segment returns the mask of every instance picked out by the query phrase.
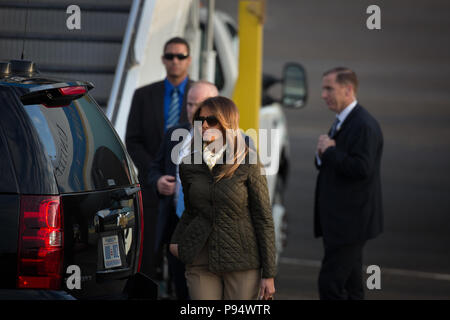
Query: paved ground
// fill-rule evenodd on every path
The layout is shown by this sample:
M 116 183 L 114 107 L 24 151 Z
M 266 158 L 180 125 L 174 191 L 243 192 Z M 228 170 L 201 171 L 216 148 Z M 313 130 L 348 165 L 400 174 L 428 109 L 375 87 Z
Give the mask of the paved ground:
M 376 1 L 381 9 L 381 30 L 370 31 L 366 27 L 366 8 L 373 2 L 364 0 L 337 1 L 333 0 L 267 0 L 267 18 L 264 31 L 264 71 L 279 76 L 284 62 L 291 61 L 302 63 L 307 70 L 310 88 L 310 98 L 304 110 L 287 110 L 291 146 L 292 176 L 286 198 L 289 215 L 289 230 L 288 245 L 283 255 L 277 280 L 278 299 L 317 299 L 316 281 L 322 252 L 321 240 L 314 239 L 312 230 L 313 196 L 316 174 L 312 160 L 318 135 L 330 128 L 334 116 L 320 99 L 320 83 L 322 71 L 341 64 L 353 68 L 361 79 L 358 100 L 380 121 L 385 140 L 382 175 L 385 216 L 385 233 L 365 246 L 365 265 L 375 264 L 381 267 L 382 279 L 382 290 L 366 292 L 369 299 L 450 299 L 450 91 L 448 87 L 450 72 L 450 3 L 446 1 Z M 236 17 L 237 1 L 217 1 L 216 7 L 223 9 Z

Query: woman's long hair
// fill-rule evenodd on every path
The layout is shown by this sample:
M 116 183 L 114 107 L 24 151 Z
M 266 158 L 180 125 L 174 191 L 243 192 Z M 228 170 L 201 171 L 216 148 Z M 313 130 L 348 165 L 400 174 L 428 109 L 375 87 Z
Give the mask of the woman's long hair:
M 227 146 L 226 153 L 227 158 L 221 171 L 216 177 L 216 181 L 232 176 L 242 162 L 244 162 L 245 158 L 249 151 L 248 147 L 239 128 L 239 112 L 237 107 L 233 101 L 223 96 L 217 96 L 206 99 L 202 102 L 193 117 L 193 121 L 199 117 L 202 108 L 208 108 L 212 114 L 212 115 L 216 117 L 220 125 L 222 136 L 226 138 L 226 142 Z

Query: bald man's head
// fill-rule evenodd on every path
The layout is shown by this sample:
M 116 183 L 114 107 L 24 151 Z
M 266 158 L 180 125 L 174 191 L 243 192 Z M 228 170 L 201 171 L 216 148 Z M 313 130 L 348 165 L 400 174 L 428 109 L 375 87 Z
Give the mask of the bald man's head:
M 192 124 L 193 120 L 193 116 L 198 108 L 201 102 L 202 102 L 208 98 L 218 96 L 219 93 L 217 87 L 212 83 L 204 80 L 200 80 L 191 85 L 187 97 L 187 113 L 189 122 Z

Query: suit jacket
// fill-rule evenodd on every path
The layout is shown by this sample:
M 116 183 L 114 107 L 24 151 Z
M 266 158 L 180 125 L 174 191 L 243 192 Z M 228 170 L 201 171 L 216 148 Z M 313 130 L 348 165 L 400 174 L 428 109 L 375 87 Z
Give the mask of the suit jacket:
M 357 105 L 347 117 L 340 128 L 332 138 L 336 140 L 336 147 L 330 147 L 323 153 L 321 166 L 316 165 L 319 170 L 316 187 L 314 217 L 315 237 L 323 236 L 325 245 L 332 246 L 339 246 L 367 240 L 373 238 L 382 232 L 383 227 L 382 198 L 381 189 L 380 168 L 383 145 L 383 136 L 378 123 L 362 106 Z
M 135 91 L 132 102 L 126 130 L 126 143 L 127 149 L 134 163 L 139 171 L 139 180 L 145 189 L 150 164 L 155 158 L 158 151 L 164 135 L 164 96 L 165 86 L 163 80 L 140 88 Z M 186 96 L 192 82 L 190 79 L 186 86 L 179 123 L 187 122 L 186 101 Z M 157 206 L 158 200 L 156 195 L 147 193 L 144 197 L 144 204 L 153 207 Z
M 151 163 L 147 182 L 155 194 L 159 196 L 159 202 L 157 220 L 155 250 L 158 250 L 163 243 L 168 243 L 179 219 L 175 212 L 176 210 L 174 203 L 174 195 L 167 196 L 159 194 L 157 187 L 157 182 L 160 177 L 164 175 L 169 175 L 176 176 L 176 164 L 172 161 L 171 154 L 173 149 L 187 137 L 184 135 L 177 140 L 173 141 L 171 139 L 172 133 L 177 129 L 190 129 L 190 125 L 187 121 L 186 123 L 170 128 L 166 133 L 160 148 L 156 157 Z

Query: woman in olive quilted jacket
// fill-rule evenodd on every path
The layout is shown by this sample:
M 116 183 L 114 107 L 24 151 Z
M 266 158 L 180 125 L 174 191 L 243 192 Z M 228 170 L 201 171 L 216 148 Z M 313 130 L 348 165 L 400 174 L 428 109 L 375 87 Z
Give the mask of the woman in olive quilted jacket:
M 171 252 L 186 264 L 186 278 L 191 298 L 195 300 L 215 299 L 271 299 L 275 291 L 274 278 L 276 273 L 274 229 L 266 177 L 262 173 L 262 169 L 255 150 L 248 147 L 243 134 L 239 129 L 239 114 L 236 105 L 230 100 L 224 97 L 214 97 L 206 100 L 202 103 L 194 116 L 194 128 L 198 129 L 192 143 L 191 154 L 184 158 L 179 167 L 185 208 L 182 216 L 172 237 L 170 248 Z

